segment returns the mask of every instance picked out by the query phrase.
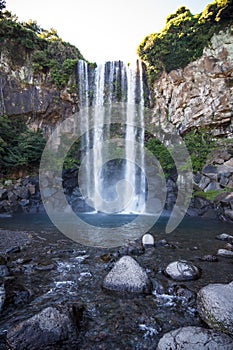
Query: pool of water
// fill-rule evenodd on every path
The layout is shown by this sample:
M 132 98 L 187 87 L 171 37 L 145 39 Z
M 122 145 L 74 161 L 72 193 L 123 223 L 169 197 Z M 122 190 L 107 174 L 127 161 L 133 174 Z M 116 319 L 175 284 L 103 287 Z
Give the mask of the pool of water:
M 193 325 L 204 326 L 196 311 L 195 294 L 200 288 L 209 283 L 227 283 L 233 280 L 233 259 L 220 257 L 217 262 L 207 262 L 199 259 L 207 254 L 216 254 L 218 249 L 223 248 L 225 243 L 214 238 L 219 234 L 225 232 L 233 235 L 233 226 L 219 221 L 197 218 L 185 218 L 175 231 L 169 234 L 164 233 L 168 217 L 161 217 L 150 231 L 154 236 L 156 244 L 154 249 L 150 249 L 143 252 L 139 250 L 131 250 L 131 254 L 146 270 L 153 284 L 153 293 L 145 295 L 121 295 L 108 292 L 101 287 L 104 278 L 113 265 L 125 251 L 120 248 L 96 248 L 82 245 L 71 240 L 56 229 L 45 214 L 17 215 L 12 217 L 0 219 L 0 228 L 5 230 L 26 231 L 30 233 L 31 243 L 20 250 L 9 253 L 8 265 L 10 270 L 10 276 L 5 282 L 5 286 L 8 297 L 1 316 L 0 329 L 3 339 L 7 330 L 21 320 L 27 318 L 46 307 L 64 302 L 80 302 L 85 308 L 78 338 L 71 344 L 62 343 L 58 348 L 65 349 L 80 349 L 84 350 L 109 349 L 114 344 L 115 349 L 151 350 L 156 348 L 158 341 L 164 333 L 181 326 Z M 185 259 L 191 261 L 202 269 L 202 274 L 200 279 L 193 281 L 179 283 L 165 277 L 163 271 L 167 264 L 178 259 Z M 115 224 L 119 229 L 126 223 L 131 221 L 132 217 L 123 215 L 106 216 L 92 215 L 87 218 L 92 225 L 111 227 Z M 169 244 L 164 244 L 164 238 Z M 21 299 L 14 296 L 21 295 Z

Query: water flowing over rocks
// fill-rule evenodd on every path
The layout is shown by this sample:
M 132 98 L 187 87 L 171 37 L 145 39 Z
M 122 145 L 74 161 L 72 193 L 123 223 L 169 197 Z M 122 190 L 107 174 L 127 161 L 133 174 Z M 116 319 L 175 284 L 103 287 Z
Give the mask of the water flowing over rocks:
M 233 282 L 227 284 L 210 284 L 204 287 L 198 292 L 197 299 L 197 305 L 198 311 L 202 319 L 213 329 L 233 335 L 233 301 L 232 297 L 233 293 Z
M 174 125 L 182 134 L 193 128 L 201 128 L 207 126 L 214 130 L 214 134 L 221 136 L 227 136 L 232 134 L 232 130 L 233 104 L 232 97 L 233 41 L 231 29 L 221 33 L 213 36 L 210 46 L 205 49 L 201 58 L 191 63 L 183 69 L 174 70 L 167 74 L 164 72 L 160 78 L 154 82 L 154 93 L 155 103 L 154 112 L 156 116 L 160 118 L 162 124 L 166 125 L 168 121 Z
M 25 349 L 32 350 L 43 349 L 45 346 L 52 345 L 58 342 L 71 338 L 76 335 L 77 330 L 75 322 L 74 317 L 67 308 L 63 307 L 58 308 L 56 307 L 48 307 L 39 313 L 26 320 L 21 322 L 11 329 L 9 331 L 7 335 L 7 342 L 13 349 L 18 350 Z
M 132 257 L 128 256 L 124 256 L 118 260 L 112 270 L 108 274 L 105 278 L 103 283 L 103 287 L 109 290 L 117 291 L 122 292 L 134 292 L 138 293 L 147 292 L 151 289 L 151 283 L 145 271 Z
M 225 334 L 211 330 L 199 327 L 190 326 L 177 329 L 165 334 L 160 340 L 156 350 L 163 350 L 167 349 L 172 350 L 181 350 L 179 349 L 188 350 L 217 350 L 221 349 L 228 350 L 233 350 L 233 339 Z
M 4 285 L 0 285 L 0 311 L 1 311 L 5 301 L 5 297 L 6 297 Z
M 191 263 L 187 261 L 181 260 L 170 263 L 167 267 L 164 272 L 167 276 L 177 281 L 186 281 L 196 279 L 200 277 L 201 273 L 200 268 L 197 267 Z

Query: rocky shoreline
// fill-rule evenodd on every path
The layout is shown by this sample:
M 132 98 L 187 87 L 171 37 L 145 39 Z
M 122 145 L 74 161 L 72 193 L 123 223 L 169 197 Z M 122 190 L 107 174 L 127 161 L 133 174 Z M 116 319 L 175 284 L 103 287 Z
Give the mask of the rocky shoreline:
M 233 223 L 233 147 L 230 145 L 223 150 L 214 150 L 210 156 L 210 159 L 203 168 L 201 172 L 194 174 L 193 183 L 193 194 L 187 214 L 189 216 L 196 216 L 212 218 L 218 218 L 222 221 Z M 41 212 L 44 210 L 40 195 L 39 182 L 38 176 L 28 177 L 15 180 L 5 180 L 0 186 L 0 215 L 6 215 L 18 212 L 31 213 Z M 81 212 L 88 212 L 90 209 L 83 199 L 78 184 L 78 168 L 63 172 L 63 179 L 58 178 L 57 182 L 63 184 L 64 192 L 70 205 L 74 211 Z M 165 209 L 171 211 L 175 203 L 177 194 L 177 189 L 176 180 L 171 177 L 167 179 L 167 195 Z M 59 208 L 59 198 L 56 198 L 56 188 L 50 187 L 49 179 L 45 176 L 42 181 L 46 182 L 48 189 L 46 196 L 52 200 Z

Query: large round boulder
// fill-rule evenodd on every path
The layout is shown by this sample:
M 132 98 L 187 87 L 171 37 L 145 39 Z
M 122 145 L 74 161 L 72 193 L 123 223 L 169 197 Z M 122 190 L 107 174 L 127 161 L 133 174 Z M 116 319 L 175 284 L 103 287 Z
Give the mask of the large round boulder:
M 21 322 L 10 329 L 7 334 L 7 341 L 10 347 L 15 350 L 37 350 L 68 339 L 72 337 L 76 336 L 76 326 L 75 321 L 70 312 L 67 308 L 60 309 L 56 307 L 47 307 L 39 313 L 26 320 Z
M 157 347 L 157 350 L 191 350 L 219 350 L 217 349 L 232 350 L 233 348 L 233 339 L 226 334 L 203 328 L 199 327 L 190 326 L 186 327 L 183 327 L 172 331 L 165 334 L 160 340 Z
M 213 329 L 228 333 L 233 335 L 233 282 L 227 284 L 210 284 L 204 287 L 198 292 L 197 297 L 197 309 L 201 318 Z
M 145 292 L 149 292 L 152 286 L 150 281 L 145 270 L 140 266 L 136 260 L 129 256 L 123 256 L 117 261 L 112 269 L 105 278 L 103 283 L 103 287 L 110 290 L 121 292 L 138 292 L 136 293 Z

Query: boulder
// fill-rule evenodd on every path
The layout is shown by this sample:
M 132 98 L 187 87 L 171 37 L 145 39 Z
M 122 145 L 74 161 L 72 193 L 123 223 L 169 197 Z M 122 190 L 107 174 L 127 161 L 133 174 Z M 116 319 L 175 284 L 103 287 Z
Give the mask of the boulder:
M 210 284 L 204 287 L 198 292 L 197 299 L 197 309 L 201 318 L 212 328 L 216 330 L 231 334 L 233 334 L 233 297 L 232 299 L 233 291 L 233 282 L 227 284 Z
M 217 349 L 232 350 L 233 348 L 233 339 L 227 335 L 223 333 L 218 332 L 200 327 L 189 326 L 187 327 L 183 327 L 172 331 L 165 334 L 160 340 L 157 347 L 157 350 L 180 350 L 178 349 L 187 350 L 219 350 Z
M 187 261 L 183 260 L 179 260 L 171 263 L 167 266 L 164 272 L 166 276 L 167 276 L 177 281 L 184 281 L 193 280 L 199 278 L 201 274 L 201 272 L 200 268 Z
M 149 279 L 145 270 L 138 264 L 136 260 L 129 256 L 123 256 L 117 261 L 112 269 L 105 278 L 103 283 L 103 287 L 109 290 L 117 291 L 122 292 L 134 292 L 138 293 L 147 292 L 151 291 L 152 285 Z
M 68 308 L 47 307 L 39 313 L 26 320 L 19 323 L 14 326 L 8 331 L 7 336 L 7 341 L 9 345 L 12 349 L 19 350 L 35 350 L 42 349 L 45 347 L 71 338 L 71 337 L 76 335 L 76 326 L 74 320 L 69 312 Z
M 216 239 L 229 242 L 232 243 L 233 243 L 233 236 L 229 234 L 225 233 L 223 233 L 221 234 L 217 236 L 216 235 Z
M 218 256 L 229 257 L 233 257 L 233 251 L 226 249 L 219 249 L 217 253 Z
M 147 233 L 148 234 L 144 234 L 142 238 L 142 243 L 144 247 L 153 247 L 155 243 L 154 241 L 154 237 L 151 234 Z

